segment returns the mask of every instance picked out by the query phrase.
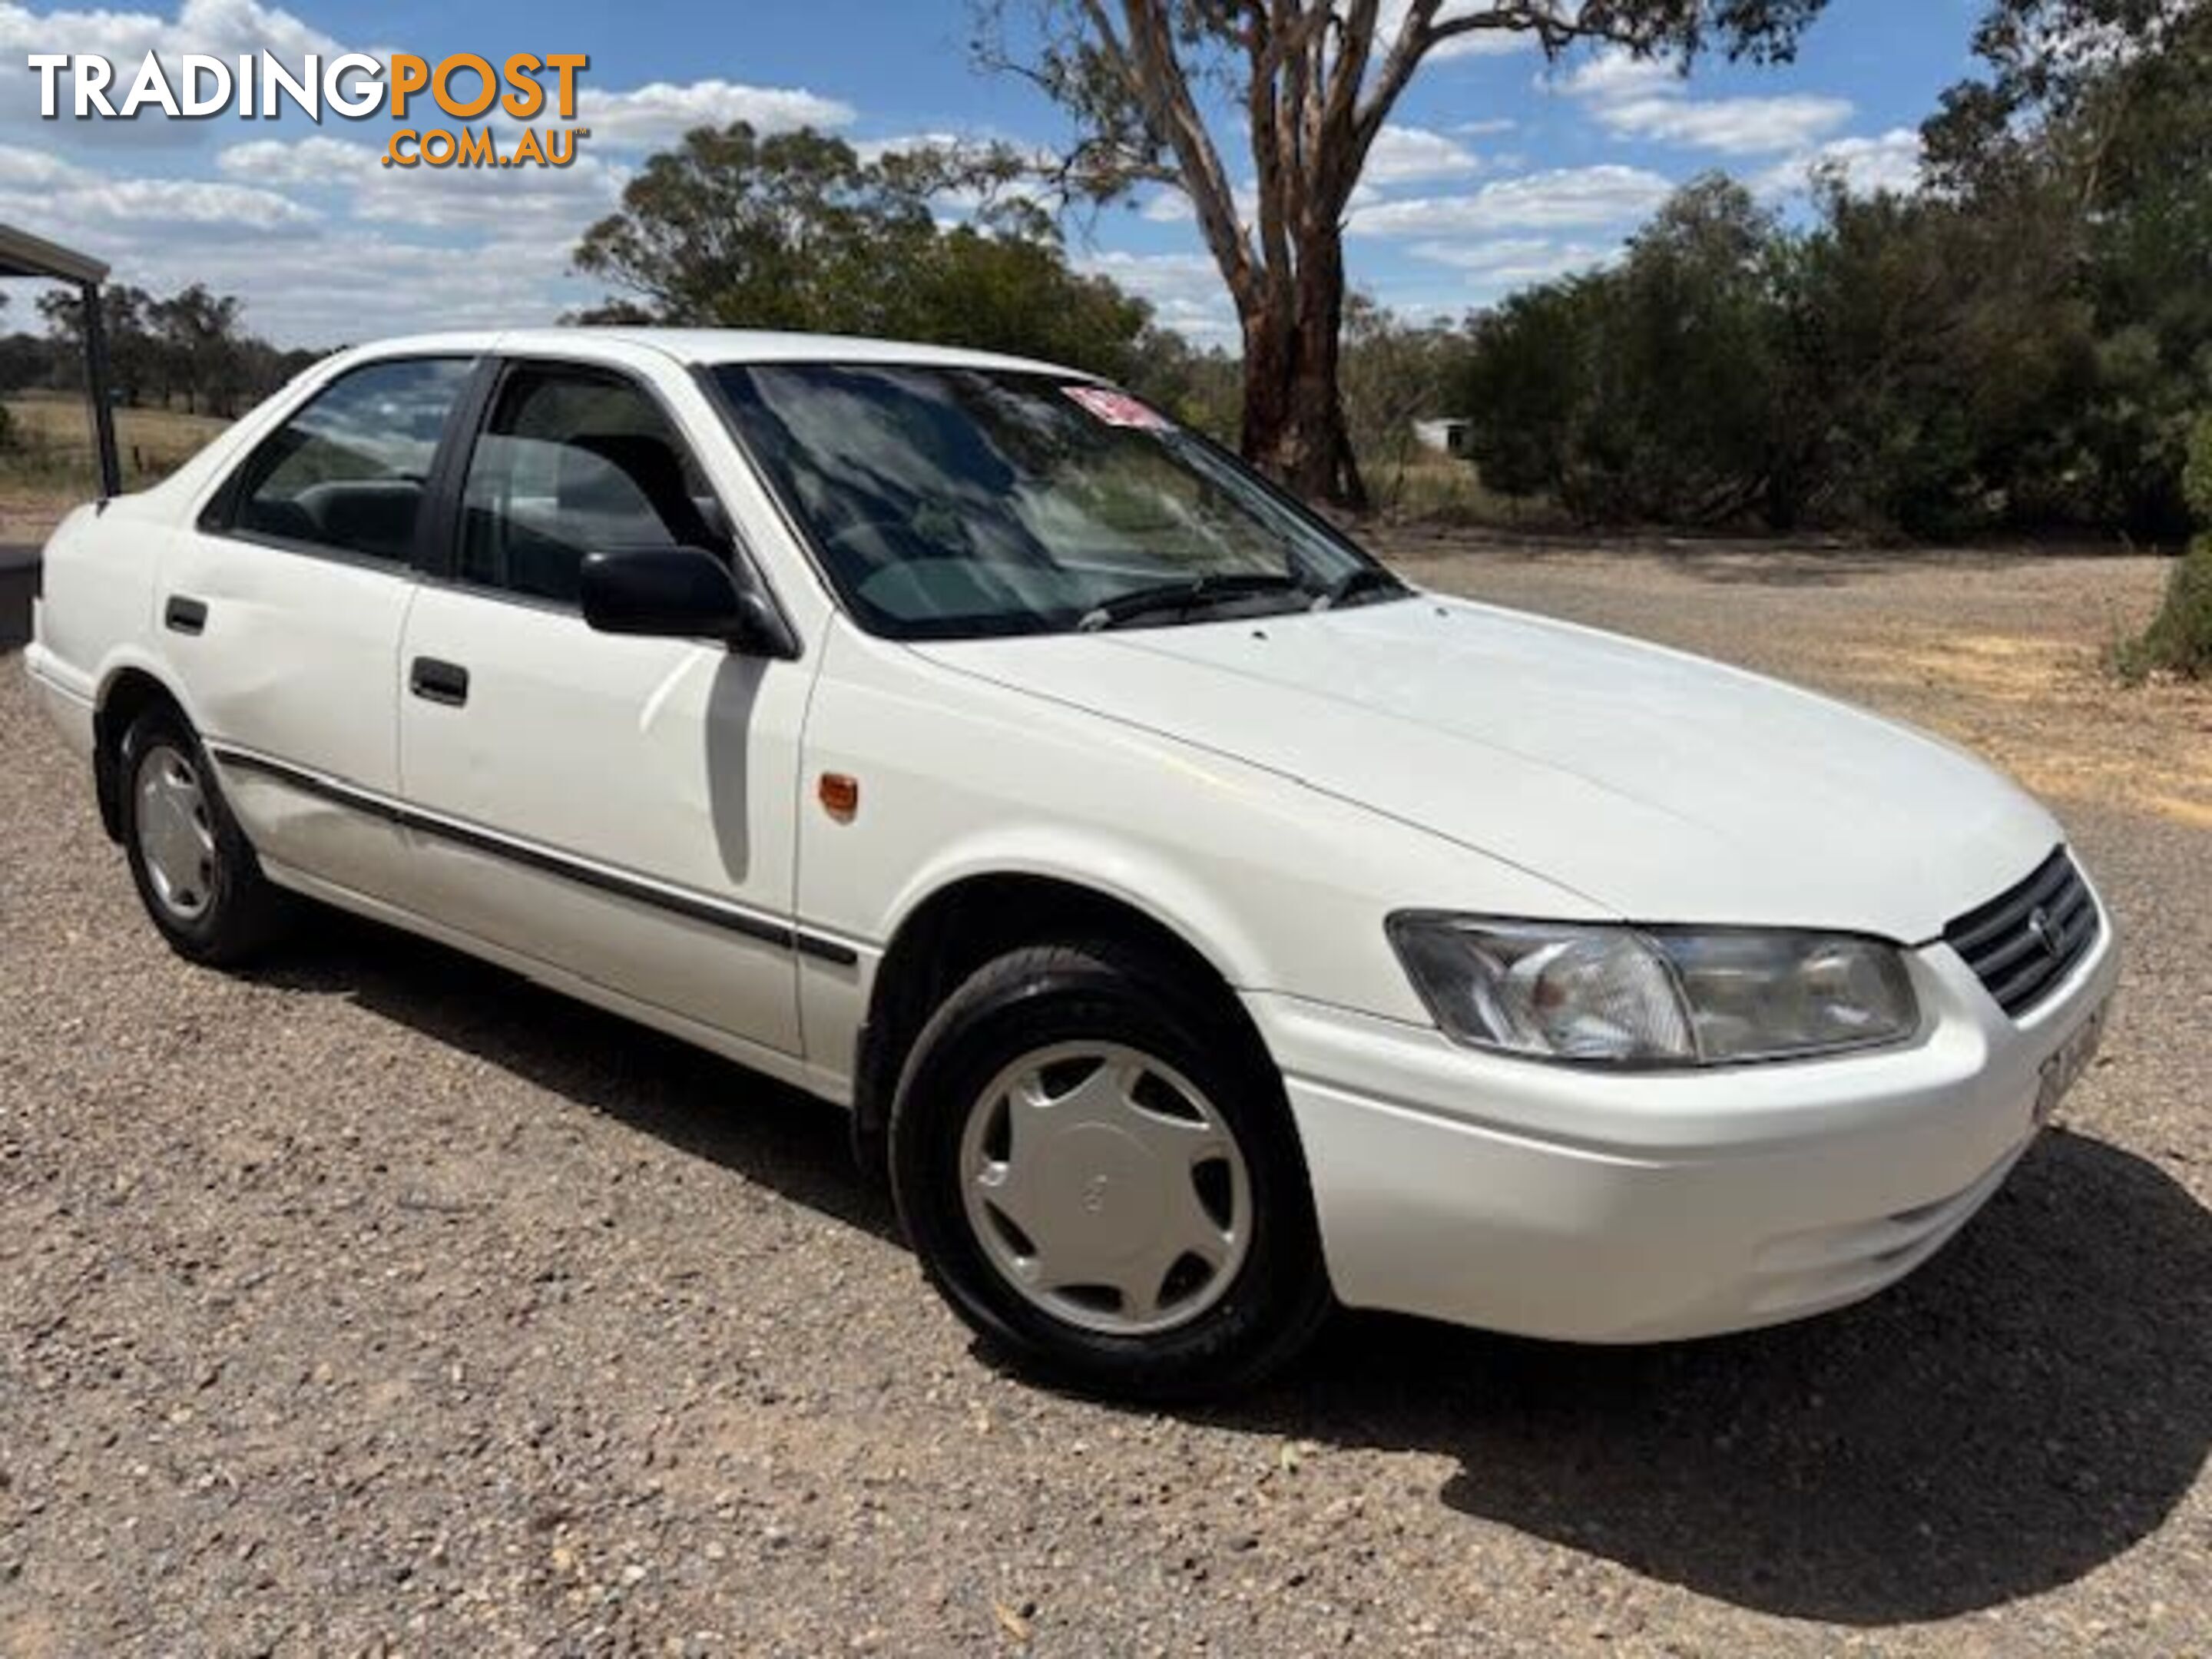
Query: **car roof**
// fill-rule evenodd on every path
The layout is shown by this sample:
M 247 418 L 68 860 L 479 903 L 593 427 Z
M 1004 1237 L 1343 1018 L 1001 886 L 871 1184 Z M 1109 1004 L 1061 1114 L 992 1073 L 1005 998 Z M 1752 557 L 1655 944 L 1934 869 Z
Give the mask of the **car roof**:
M 684 329 L 627 325 L 589 326 L 438 333 L 365 343 L 347 356 L 355 358 L 463 350 L 526 355 L 535 351 L 561 356 L 597 343 L 654 351 L 690 366 L 783 362 L 882 363 L 1030 371 L 1084 381 L 1096 377 L 1083 371 L 1036 360 L 957 347 L 821 333 L 721 329 Z

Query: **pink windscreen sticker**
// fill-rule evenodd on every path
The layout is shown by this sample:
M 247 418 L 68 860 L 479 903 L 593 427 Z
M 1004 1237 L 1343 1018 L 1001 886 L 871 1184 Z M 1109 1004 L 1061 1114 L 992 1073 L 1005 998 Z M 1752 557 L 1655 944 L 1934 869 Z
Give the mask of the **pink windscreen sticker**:
M 1134 397 L 1108 387 L 1085 385 L 1063 387 L 1064 394 L 1103 422 L 1112 426 L 1146 430 L 1168 430 L 1171 423 L 1165 417 Z

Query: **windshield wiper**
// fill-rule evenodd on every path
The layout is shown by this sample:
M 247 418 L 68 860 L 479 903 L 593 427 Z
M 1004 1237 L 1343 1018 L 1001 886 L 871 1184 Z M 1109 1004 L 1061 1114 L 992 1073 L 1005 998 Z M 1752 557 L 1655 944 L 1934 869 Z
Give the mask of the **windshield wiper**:
M 1327 610 L 1351 603 L 1364 595 L 1400 595 L 1409 591 L 1400 579 L 1382 566 L 1362 564 L 1335 580 L 1316 596 L 1311 608 L 1316 611 Z
M 1212 573 L 1135 589 L 1101 601 L 1079 618 L 1075 626 L 1079 632 L 1091 632 L 1120 626 L 1146 617 L 1192 611 L 1216 603 L 1265 594 L 1304 592 L 1309 590 L 1288 575 L 1272 573 Z

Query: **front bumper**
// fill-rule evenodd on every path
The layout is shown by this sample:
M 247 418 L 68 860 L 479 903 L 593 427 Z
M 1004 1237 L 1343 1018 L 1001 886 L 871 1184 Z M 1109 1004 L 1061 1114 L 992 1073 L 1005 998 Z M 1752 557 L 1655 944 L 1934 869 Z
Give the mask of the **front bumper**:
M 1249 994 L 1246 1002 L 1281 1068 L 1310 1171 L 1329 1274 L 1341 1301 L 1525 1335 L 1598 1343 L 1693 1337 L 1788 1321 L 1858 1300 L 1904 1277 L 1941 1248 L 1995 1192 L 2033 1137 L 2041 1066 L 2115 988 L 2119 957 L 2108 913 L 2095 948 L 2058 990 L 2015 1024 L 1947 945 L 1931 944 L 1909 958 L 1927 1023 L 1915 1044 L 1851 1057 L 1681 1073 L 1610 1075 L 1480 1054 L 1453 1044 L 1438 1032 L 1270 993 Z

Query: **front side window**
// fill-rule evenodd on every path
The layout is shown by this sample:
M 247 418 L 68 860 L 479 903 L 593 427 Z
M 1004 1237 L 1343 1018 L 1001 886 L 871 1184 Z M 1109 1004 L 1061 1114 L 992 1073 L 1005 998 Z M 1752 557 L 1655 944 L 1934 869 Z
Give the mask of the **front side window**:
M 794 363 L 726 366 L 717 373 L 737 434 L 816 548 L 829 577 L 862 625 L 896 638 L 945 637 L 1166 623 L 1393 597 L 1406 591 L 1377 564 L 1233 459 L 1122 393 L 1033 373 L 896 365 Z
M 477 441 L 467 475 L 458 574 L 465 582 L 563 605 L 576 603 L 581 562 L 589 552 L 691 546 L 729 558 L 732 544 L 718 502 L 665 415 L 647 394 L 623 379 L 576 368 L 530 366 L 512 371 L 504 380 L 485 431 Z
M 232 519 L 234 528 L 379 561 L 404 563 L 411 557 L 428 473 L 451 413 L 474 366 L 471 359 L 443 358 L 380 362 L 346 374 L 313 398 L 256 449 L 240 478 Z

